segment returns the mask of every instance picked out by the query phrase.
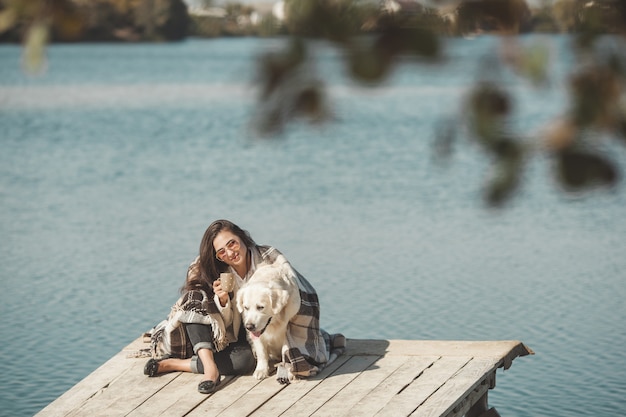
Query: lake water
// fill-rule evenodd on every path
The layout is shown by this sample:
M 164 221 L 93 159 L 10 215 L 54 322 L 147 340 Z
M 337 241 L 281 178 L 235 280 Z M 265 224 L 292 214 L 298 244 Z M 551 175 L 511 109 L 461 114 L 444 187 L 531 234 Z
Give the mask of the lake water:
M 319 128 L 294 123 L 279 141 L 255 140 L 248 128 L 255 101 L 251 83 L 256 53 L 276 41 L 249 39 L 191 40 L 177 44 L 97 45 L 54 45 L 48 49 L 49 69 L 43 77 L 28 77 L 20 71 L 19 46 L 0 45 L 0 317 L 0 415 L 32 416 L 168 314 L 207 225 L 216 218 L 229 218 L 249 230 L 258 243 L 276 245 L 315 286 L 321 298 L 323 328 L 353 338 L 499 340 L 520 339 L 537 353 L 516 360 L 509 371 L 498 370 L 497 385 L 488 398 L 503 416 L 616 416 L 626 411 L 626 283 L 626 186 L 579 196 L 566 196 L 550 178 L 551 160 L 537 157 L 530 161 L 521 194 L 503 211 L 487 210 L 481 200 L 481 187 L 488 173 L 488 162 L 472 147 L 462 142 L 447 166 L 432 162 L 434 129 L 441 117 L 457 114 L 463 93 L 481 71 L 476 59 L 493 49 L 494 38 L 449 41 L 450 63 L 444 67 L 407 65 L 397 69 L 394 79 L 376 90 L 355 86 L 345 77 L 337 53 L 323 48 L 317 51 L 316 68 L 327 84 L 337 120 Z M 538 90 L 517 79 L 508 84 L 517 99 L 515 126 L 529 136 L 566 107 L 566 95 L 558 77 L 568 66 L 567 37 L 545 38 L 553 52 L 553 83 Z M 626 166 L 626 148 L 612 149 L 622 169 Z

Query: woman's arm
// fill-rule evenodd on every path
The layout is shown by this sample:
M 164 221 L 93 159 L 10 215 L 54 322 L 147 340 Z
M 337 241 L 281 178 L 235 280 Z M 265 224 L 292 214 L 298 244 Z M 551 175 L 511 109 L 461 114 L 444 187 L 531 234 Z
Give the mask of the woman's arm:
M 213 281 L 214 300 L 223 317 L 226 328 L 231 325 L 233 320 L 233 313 L 232 309 L 234 308 L 228 293 L 222 290 L 220 280 Z

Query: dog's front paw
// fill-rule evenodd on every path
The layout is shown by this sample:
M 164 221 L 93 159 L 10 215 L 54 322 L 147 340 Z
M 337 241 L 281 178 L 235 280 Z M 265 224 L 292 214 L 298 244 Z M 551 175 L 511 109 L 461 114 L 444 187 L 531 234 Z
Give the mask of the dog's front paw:
M 258 368 L 254 371 L 253 375 L 257 380 L 261 380 L 267 378 L 269 375 L 269 368 L 267 367 L 263 368 Z
M 286 367 L 281 364 L 277 366 L 277 381 L 281 384 L 286 385 L 290 383 L 291 379 L 293 379 L 293 376 Z

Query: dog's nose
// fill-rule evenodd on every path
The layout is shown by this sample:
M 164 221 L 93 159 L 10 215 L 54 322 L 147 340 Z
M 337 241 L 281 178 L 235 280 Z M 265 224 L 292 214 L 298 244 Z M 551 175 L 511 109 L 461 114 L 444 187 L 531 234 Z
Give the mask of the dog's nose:
M 245 325 L 245 328 L 250 331 L 254 331 L 255 329 L 255 325 L 251 323 Z

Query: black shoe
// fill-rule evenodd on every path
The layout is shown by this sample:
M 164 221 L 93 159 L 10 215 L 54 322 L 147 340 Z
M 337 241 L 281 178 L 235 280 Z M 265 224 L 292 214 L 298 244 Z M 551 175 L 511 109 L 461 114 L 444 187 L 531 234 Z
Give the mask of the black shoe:
M 150 376 L 148 377 L 153 377 L 157 376 L 159 368 L 159 364 L 160 360 L 153 359 L 149 359 L 149 360 L 144 367 L 144 374 Z
M 221 380 L 220 376 L 218 376 L 216 380 L 217 381 L 208 380 L 202 381 L 198 386 L 198 391 L 203 394 L 209 394 L 214 392 L 220 384 Z

